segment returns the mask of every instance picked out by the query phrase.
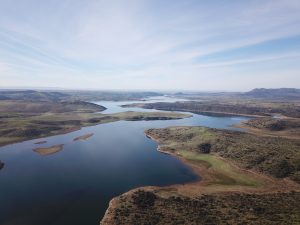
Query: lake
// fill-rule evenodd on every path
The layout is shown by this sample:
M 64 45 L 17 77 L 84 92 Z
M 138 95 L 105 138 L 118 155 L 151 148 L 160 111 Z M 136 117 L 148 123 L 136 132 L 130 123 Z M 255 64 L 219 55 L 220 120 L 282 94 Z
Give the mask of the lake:
M 189 168 L 174 157 L 160 153 L 156 149 L 158 144 L 144 136 L 144 130 L 151 128 L 159 128 L 177 125 L 197 126 L 198 125 L 216 128 L 233 129 L 231 126 L 249 118 L 235 116 L 219 117 L 192 114 L 194 117 L 177 120 L 157 121 L 120 121 L 83 128 L 78 131 L 67 134 L 32 140 L 6 146 L 0 148 L 0 160 L 4 162 L 5 166 L 0 172 L 0 225 L 65 225 L 69 224 L 76 225 L 98 225 L 105 212 L 111 199 L 133 188 L 150 185 L 159 186 L 189 182 L 199 178 Z M 135 108 L 123 108 L 119 105 L 139 102 L 137 101 L 129 102 L 96 102 L 108 108 L 103 113 L 112 113 L 124 111 L 158 111 L 154 110 Z M 64 144 L 64 150 L 52 155 L 42 156 L 35 153 L 32 149 L 37 147 L 36 142 L 44 140 L 48 142 L 37 146 L 44 147 L 59 144 Z M 95 133 L 92 137 L 85 141 L 73 142 L 74 138 L 88 133 Z M 179 100 L 164 97 L 148 98 L 147 102 L 170 101 Z

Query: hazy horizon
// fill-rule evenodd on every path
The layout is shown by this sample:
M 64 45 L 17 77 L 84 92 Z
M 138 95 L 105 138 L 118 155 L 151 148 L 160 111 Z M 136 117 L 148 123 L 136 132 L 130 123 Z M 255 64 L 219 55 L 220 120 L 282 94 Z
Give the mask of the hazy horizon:
M 300 88 L 300 0 L 281 0 L 219 1 L 180 1 L 134 0 L 130 1 L 62 0 L 45 1 L 31 0 L 2 0 L 0 4 L 0 89 L 12 88 L 30 89 L 34 87 L 42 89 L 118 90 L 211 91 L 248 91 L 255 88 Z

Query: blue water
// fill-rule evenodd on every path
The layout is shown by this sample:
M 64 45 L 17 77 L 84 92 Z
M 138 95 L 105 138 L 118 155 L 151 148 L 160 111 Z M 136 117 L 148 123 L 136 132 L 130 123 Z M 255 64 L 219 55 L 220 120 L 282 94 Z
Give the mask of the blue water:
M 192 114 L 193 117 L 179 120 L 157 121 L 120 121 L 84 128 L 78 131 L 67 134 L 33 140 L 6 146 L 0 148 L 0 160 L 4 162 L 5 166 L 0 172 L 0 225 L 7 225 L 69 225 L 81 225 L 98 224 L 106 210 L 110 199 L 133 188 L 149 185 L 161 186 L 192 181 L 198 178 L 189 168 L 174 157 L 156 152 L 157 144 L 144 136 L 144 130 L 151 128 L 157 128 L 178 125 L 189 125 L 194 126 L 199 125 L 216 128 L 235 129 L 230 126 L 248 118 L 242 117 L 217 117 Z M 64 144 L 64 149 L 56 154 L 45 156 L 38 155 L 32 149 L 38 147 L 34 143 L 43 140 L 48 142 L 39 146 L 44 147 L 59 144 Z M 137 108 L 123 108 L 118 105 L 127 104 L 133 102 L 98 102 L 108 108 L 104 113 L 110 113 L 124 111 L 153 111 Z M 85 141 L 72 142 L 74 138 L 91 132 L 95 135 Z M 166 98 L 150 99 L 151 102 L 175 100 Z

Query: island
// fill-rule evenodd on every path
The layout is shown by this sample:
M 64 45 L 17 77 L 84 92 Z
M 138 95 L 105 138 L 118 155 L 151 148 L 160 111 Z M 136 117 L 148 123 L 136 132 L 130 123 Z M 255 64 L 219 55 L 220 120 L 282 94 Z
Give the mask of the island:
M 40 141 L 33 143 L 38 145 L 39 144 L 44 144 L 48 142 L 46 141 Z
M 37 148 L 33 149 L 33 151 L 43 156 L 48 155 L 50 155 L 58 152 L 62 150 L 63 150 L 63 146 L 65 145 L 61 144 L 58 144 L 60 145 L 54 145 L 50 147 Z
M 75 138 L 74 137 L 73 141 L 86 140 L 93 136 L 95 134 L 93 133 L 89 133 Z

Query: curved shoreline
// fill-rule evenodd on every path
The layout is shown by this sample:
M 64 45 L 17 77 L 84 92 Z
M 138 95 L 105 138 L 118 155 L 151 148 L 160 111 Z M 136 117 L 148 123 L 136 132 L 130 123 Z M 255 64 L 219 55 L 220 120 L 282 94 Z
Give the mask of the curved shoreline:
M 157 146 L 156 151 L 160 152 L 160 153 L 168 155 L 174 157 L 178 159 L 186 166 L 194 172 L 197 177 L 194 181 L 187 182 L 180 184 L 173 184 L 160 187 L 161 186 L 143 186 L 131 189 L 125 192 L 120 195 L 113 197 L 109 202 L 108 207 L 105 212 L 101 220 L 100 221 L 100 225 L 109 225 L 112 221 L 110 217 L 111 211 L 115 207 L 117 199 L 123 196 L 125 196 L 135 192 L 141 189 L 146 190 L 151 190 L 151 191 L 162 188 L 170 188 L 182 185 L 188 184 L 197 183 L 201 181 L 201 177 L 194 167 L 188 164 L 183 158 L 179 157 L 176 155 L 166 151 L 161 150 L 161 145 L 159 145 L 159 142 L 155 138 L 148 134 L 144 131 L 145 136 L 150 139 L 156 142 Z
M 213 194 L 211 195 L 220 194 L 232 194 L 236 193 L 255 194 L 285 193 L 292 191 L 299 192 L 299 185 L 294 183 L 295 182 L 286 179 L 280 180 L 258 172 L 241 168 L 235 164 L 228 160 L 218 156 L 217 157 L 227 163 L 236 170 L 248 175 L 262 182 L 260 186 L 235 186 L 229 187 L 224 186 L 214 188 L 213 186 L 209 186 L 212 178 L 209 176 L 213 174 L 204 166 L 195 165 L 189 160 L 174 152 L 163 150 L 164 147 L 159 139 L 153 135 L 150 134 L 145 131 L 146 138 L 149 138 L 157 143 L 157 151 L 175 157 L 187 166 L 192 169 L 195 174 L 201 178 L 194 181 L 183 183 L 185 184 L 174 184 L 161 187 L 153 186 L 146 186 L 132 189 L 110 200 L 109 205 L 103 217 L 100 221 L 100 225 L 109 225 L 114 224 L 114 211 L 120 203 L 120 198 L 129 197 L 140 190 L 148 191 L 157 193 L 162 192 L 165 194 L 169 192 L 169 190 L 177 190 L 175 191 L 184 195 L 182 196 L 201 196 L 205 194 Z M 187 194 L 187 188 L 190 193 Z M 212 188 L 212 190 L 208 189 Z
M 295 134 L 292 134 L 286 131 L 273 131 L 265 130 L 258 128 L 252 127 L 242 122 L 235 125 L 233 125 L 233 127 L 245 130 L 247 132 L 253 134 L 259 134 L 263 136 L 272 137 L 280 137 L 288 139 L 300 139 L 300 136 Z
M 164 146 L 159 144 L 159 140 L 154 137 L 150 136 L 145 132 L 146 136 L 152 140 L 158 143 L 157 148 L 156 150 L 164 154 L 171 155 L 169 156 L 175 157 L 178 159 L 187 166 L 191 168 L 194 172 L 202 177 L 202 172 L 203 174 L 206 172 L 205 168 L 200 168 L 197 166 L 193 165 L 190 161 L 179 155 L 168 151 L 164 151 Z M 193 181 L 187 182 L 183 184 L 178 184 L 168 185 L 163 187 L 149 186 L 137 188 L 128 191 L 121 195 L 123 195 L 129 193 L 129 194 L 134 192 L 135 191 L 141 189 L 146 190 L 159 190 L 171 188 L 179 188 L 183 185 L 187 185 L 194 184 L 198 186 L 205 186 L 205 182 L 204 185 L 201 180 L 195 180 L 197 181 Z M 115 198 L 117 198 L 120 196 L 116 196 L 116 197 L 110 200 L 109 206 L 104 215 L 104 216 L 109 213 L 109 208 L 113 207 L 115 203 L 113 203 Z M 88 125 L 79 127 L 76 130 L 80 130 L 82 127 L 86 127 L 95 126 L 99 124 L 95 124 L 93 125 Z M 69 133 L 75 131 L 75 130 L 70 130 L 65 133 Z M 233 114 L 235 115 L 230 114 L 230 115 L 235 116 L 240 116 L 240 114 Z M 179 118 L 167 118 L 170 119 L 181 119 Z M 114 122 L 119 120 L 114 120 L 116 121 L 108 121 L 110 122 Z M 251 117 L 255 117 L 252 114 Z M 61 135 L 59 134 L 53 134 L 56 135 Z M 226 191 L 228 190 L 222 190 L 224 191 L 222 192 Z M 184 112 L 186 111 L 182 111 L 180 112 Z M 249 192 L 252 190 L 248 190 Z M 103 122 L 106 123 L 106 122 L 107 121 Z M 127 119 L 122 119 L 125 120 Z
M 199 177 L 203 177 L 204 179 L 200 180 L 205 182 L 205 178 L 204 174 L 201 173 L 206 170 L 201 170 L 201 172 L 200 174 L 198 166 L 196 170 L 192 163 L 181 155 L 180 154 L 176 154 L 172 152 L 164 150 L 161 149 L 165 147 L 164 146 L 159 139 L 159 138 L 153 136 L 145 131 L 145 135 L 149 138 L 157 143 L 157 151 L 161 152 L 161 153 L 170 155 L 171 156 L 175 157 L 185 164 L 186 165 L 191 167 L 197 173 L 198 173 Z M 218 158 L 219 159 L 224 161 L 231 166 L 242 172 L 249 173 L 262 178 L 264 180 L 268 180 L 272 182 L 272 183 L 276 182 L 276 183 L 280 182 L 280 180 L 269 175 L 249 169 L 246 169 L 239 166 L 235 163 L 228 159 L 219 156 L 214 154 L 212 154 L 213 156 Z M 294 185 L 298 188 L 300 188 L 300 184 L 298 184 Z M 187 182 L 187 184 L 190 183 L 194 183 L 193 181 L 191 182 Z M 294 181 L 291 181 L 292 184 L 294 184 Z M 206 154 L 210 156 L 211 153 Z M 178 127 L 183 127 L 181 126 L 175 126 Z M 185 127 L 190 127 L 188 126 L 182 126 Z M 168 185 L 171 186 L 175 186 L 173 185 Z
M 112 122 L 123 121 L 136 121 L 159 120 L 171 120 L 182 119 L 186 118 L 191 117 L 191 115 L 182 113 L 168 112 L 169 111 L 161 112 L 144 112 L 126 111 L 128 112 L 123 112 L 111 114 L 99 114 L 99 117 L 93 117 L 89 119 L 96 121 L 90 122 L 79 118 L 79 121 L 83 124 L 77 125 L 73 125 L 70 127 L 62 127 L 62 129 L 58 130 L 53 133 L 40 134 L 39 136 L 23 137 L 12 138 L 12 141 L 7 141 L 3 143 L 0 143 L 0 148 L 6 146 L 24 142 L 25 141 L 29 141 L 37 139 L 41 139 L 51 137 L 58 135 L 62 135 L 74 132 L 80 130 L 85 127 L 90 127 Z
M 153 109 L 161 111 L 176 112 L 184 112 L 196 114 L 200 115 L 223 116 L 239 116 L 256 118 L 260 118 L 272 116 L 271 114 L 262 115 L 256 114 L 239 113 L 235 112 L 230 112 L 212 111 L 208 111 L 204 110 L 198 111 L 192 110 L 186 109 L 188 110 L 180 109 L 176 109 L 170 110 L 157 107 L 156 109 L 155 107 L 151 108 L 147 107 L 144 105 L 151 104 L 153 103 L 132 103 L 134 104 L 122 105 L 122 107 L 126 108 L 133 107 L 137 107 L 145 109 Z

